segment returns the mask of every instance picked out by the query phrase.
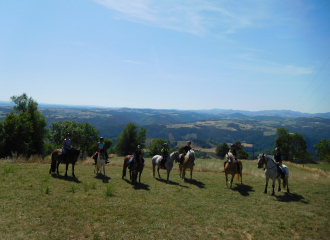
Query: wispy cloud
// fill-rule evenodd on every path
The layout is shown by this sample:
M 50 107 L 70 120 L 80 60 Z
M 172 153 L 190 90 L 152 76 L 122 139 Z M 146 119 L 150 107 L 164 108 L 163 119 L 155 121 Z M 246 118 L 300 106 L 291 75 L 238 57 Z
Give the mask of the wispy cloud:
M 234 33 L 239 29 L 255 26 L 255 22 L 266 16 L 262 1 L 253 1 L 244 5 L 240 4 L 235 1 L 218 1 L 192 0 L 188 1 L 178 0 L 169 0 L 165 1 L 153 0 L 128 0 L 124 1 L 112 0 L 94 0 L 98 3 L 114 11 L 117 18 L 119 18 L 154 26 L 186 32 L 198 35 L 204 34 L 207 31 L 217 32 L 219 34 L 230 34 Z

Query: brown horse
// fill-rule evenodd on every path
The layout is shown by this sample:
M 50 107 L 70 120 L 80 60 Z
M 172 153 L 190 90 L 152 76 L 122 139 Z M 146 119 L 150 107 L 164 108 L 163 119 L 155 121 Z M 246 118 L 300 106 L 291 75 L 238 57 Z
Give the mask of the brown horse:
M 195 157 L 194 151 L 193 150 L 189 150 L 186 155 L 183 164 L 182 164 L 179 165 L 180 173 L 180 177 L 182 177 L 185 181 L 185 173 L 188 168 L 191 170 L 191 181 L 192 179 L 192 175 L 193 169 L 195 165 L 194 163 Z M 181 159 L 181 154 L 180 157 Z
M 234 156 L 229 152 L 226 156 L 227 162 L 225 166 L 226 185 L 228 188 L 228 174 L 231 174 L 232 176 L 230 184 L 230 188 L 232 188 L 232 184 L 235 174 L 237 174 L 237 181 L 239 181 L 239 177 L 241 176 L 241 185 L 242 183 L 242 162 L 239 160 L 237 160 L 237 161 L 239 165 L 239 171 L 238 173 L 237 165 L 235 161 Z
M 53 151 L 51 159 L 51 167 L 49 173 L 55 172 L 56 168 L 57 170 L 57 174 L 59 174 L 59 172 L 58 168 L 60 163 L 65 163 L 66 165 L 66 170 L 65 177 L 67 177 L 68 166 L 71 162 L 72 166 L 72 175 L 74 178 L 74 166 L 78 159 L 80 152 L 80 150 L 75 148 L 69 148 L 71 149 L 67 149 L 67 152 L 64 160 L 63 161 L 63 156 L 62 149 L 57 149 Z
M 139 172 L 139 183 L 141 183 L 141 175 L 144 167 L 143 164 L 132 163 L 131 165 L 130 172 L 130 179 L 132 182 L 132 184 L 135 184 L 137 179 L 137 172 Z M 129 160 L 134 156 L 130 155 L 127 155 L 124 159 L 123 169 L 122 178 L 123 180 L 126 175 L 126 169 L 129 165 Z

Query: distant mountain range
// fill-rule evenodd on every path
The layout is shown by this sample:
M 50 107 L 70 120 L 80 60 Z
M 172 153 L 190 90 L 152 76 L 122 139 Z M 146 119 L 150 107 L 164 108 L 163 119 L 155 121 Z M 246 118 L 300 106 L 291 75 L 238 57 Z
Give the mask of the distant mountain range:
M 313 117 L 330 118 L 330 112 L 324 113 L 316 113 L 314 114 L 298 112 L 299 111 L 283 110 L 272 110 L 250 111 L 243 110 L 223 109 L 196 110 L 184 110 L 168 109 L 170 110 L 164 109 L 142 109 L 120 108 L 114 108 L 94 106 L 88 106 L 80 105 L 82 106 L 67 105 L 47 104 L 39 103 L 38 106 L 40 108 L 45 108 L 68 109 L 97 109 L 104 110 L 108 109 L 111 110 L 134 111 L 141 111 L 162 112 L 166 114 L 170 112 L 177 112 L 181 115 L 185 113 L 188 115 L 191 115 L 191 113 L 196 113 L 201 116 L 207 116 L 208 119 L 213 116 L 222 117 L 226 116 L 233 117 L 254 117 L 258 116 L 281 117 L 291 118 L 306 117 Z M 0 101 L 0 106 L 14 106 L 15 104 L 11 102 Z M 164 117 L 163 122 L 168 123 Z M 193 120 L 200 120 L 199 116 L 198 118 Z

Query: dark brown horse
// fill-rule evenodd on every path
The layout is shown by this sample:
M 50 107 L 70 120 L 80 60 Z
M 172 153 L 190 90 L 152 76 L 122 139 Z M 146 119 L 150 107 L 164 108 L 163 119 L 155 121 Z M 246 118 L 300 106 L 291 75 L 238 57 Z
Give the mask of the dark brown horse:
M 71 149 L 67 149 L 67 151 L 66 155 L 63 160 L 63 156 L 62 149 L 57 149 L 53 151 L 51 159 L 51 167 L 49 173 L 55 172 L 55 170 L 57 170 L 57 174 L 59 174 L 59 172 L 58 168 L 60 163 L 65 163 L 66 165 L 66 170 L 65 177 L 67 177 L 68 166 L 71 162 L 72 166 L 72 175 L 74 178 L 74 166 L 78 159 L 80 152 L 80 150 L 75 148 L 69 148 Z
M 139 171 L 139 182 L 140 184 L 141 175 L 144 167 L 143 164 L 138 164 L 133 162 L 132 164 L 131 162 L 130 175 L 130 179 L 132 182 L 132 184 L 135 184 L 137 179 L 137 174 Z M 127 155 L 124 159 L 123 169 L 122 178 L 123 180 L 126 175 L 126 169 L 129 165 L 129 160 L 134 156 L 130 155 Z
M 239 172 L 237 166 L 237 165 L 235 161 L 234 156 L 230 151 L 226 156 L 227 162 L 225 166 L 226 185 L 228 188 L 228 176 L 226 175 L 232 175 L 231 181 L 230 184 L 230 188 L 232 188 L 232 184 L 235 174 L 237 174 L 237 181 L 239 181 L 240 176 L 241 178 L 241 185 L 242 183 L 242 162 L 238 160 L 237 160 L 239 167 Z

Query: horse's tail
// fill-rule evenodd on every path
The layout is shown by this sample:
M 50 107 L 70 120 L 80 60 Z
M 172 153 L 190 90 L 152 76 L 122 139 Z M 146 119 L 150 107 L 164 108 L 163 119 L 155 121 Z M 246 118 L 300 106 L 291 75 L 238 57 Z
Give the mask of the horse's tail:
M 286 188 L 287 184 L 287 181 L 285 176 L 283 179 L 283 185 L 282 183 L 283 188 Z
M 126 162 L 126 158 L 125 156 L 124 161 L 123 167 L 122 180 L 126 175 L 126 167 L 127 169 Z
M 52 154 L 51 161 L 52 159 L 51 164 L 51 172 L 55 172 L 56 170 L 56 157 L 55 156 L 56 152 L 54 151 Z

